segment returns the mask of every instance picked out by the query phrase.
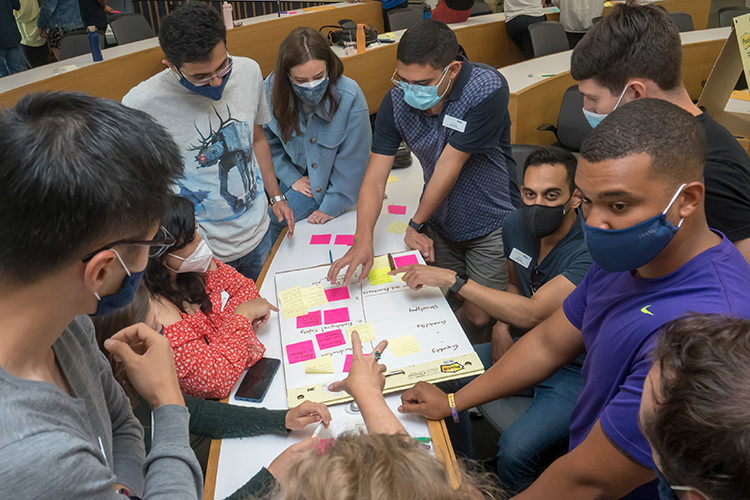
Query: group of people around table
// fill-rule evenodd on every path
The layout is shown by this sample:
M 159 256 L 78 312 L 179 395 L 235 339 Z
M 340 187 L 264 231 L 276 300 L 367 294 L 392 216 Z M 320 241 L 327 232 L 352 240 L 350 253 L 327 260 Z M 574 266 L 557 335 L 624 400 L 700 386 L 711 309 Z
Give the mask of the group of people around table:
M 266 350 L 257 333 L 277 311 L 253 283 L 285 225 L 293 238 L 295 220 L 322 225 L 357 205 L 357 227 L 352 248 L 332 265 L 327 278 L 366 276 L 372 265 L 374 232 L 397 149 L 406 142 L 424 170 L 424 188 L 403 240 L 429 263 L 395 270 L 412 289 L 442 286 L 487 369 L 477 378 L 439 387 L 421 382 L 403 394 L 399 411 L 448 421 L 455 447 L 471 457 L 469 408 L 521 393 L 533 402 L 499 437 L 496 478 L 461 470 L 460 486 L 452 484 L 449 471 L 410 439 L 382 396 L 386 367 L 363 351 L 357 335 L 353 335 L 353 363 L 348 377 L 331 388 L 349 392 L 360 407 L 369 435 L 344 435 L 331 444 L 311 437 L 290 447 L 229 498 L 501 498 L 506 492 L 519 498 L 748 499 L 750 460 L 747 438 L 750 347 L 750 158 L 731 134 L 692 103 L 681 80 L 681 44 L 678 30 L 663 9 L 630 1 L 596 24 L 572 53 L 571 72 L 584 96 L 584 113 L 593 127 L 578 156 L 554 147 L 538 149 L 525 159 L 517 203 L 506 79 L 496 69 L 461 57 L 455 34 L 443 23 L 427 19 L 406 31 L 399 44 L 393 86 L 380 105 L 372 132 L 367 104 L 357 83 L 343 75 L 343 64 L 316 30 L 298 27 L 282 42 L 275 71 L 264 80 L 255 61 L 228 53 L 224 24 L 213 6 L 189 2 L 162 19 L 159 37 L 167 68 L 130 91 L 120 103 L 73 93 L 31 94 L 0 114 L 0 312 L 0 421 L 0 491 L 2 498 L 200 498 L 207 441 L 214 438 L 280 434 L 332 419 L 325 405 L 307 402 L 286 412 L 218 403 Z

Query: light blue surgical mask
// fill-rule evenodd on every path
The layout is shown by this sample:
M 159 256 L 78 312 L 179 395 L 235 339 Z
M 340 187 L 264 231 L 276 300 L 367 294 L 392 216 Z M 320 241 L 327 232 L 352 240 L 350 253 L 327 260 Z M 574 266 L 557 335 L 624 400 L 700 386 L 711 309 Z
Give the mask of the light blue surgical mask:
M 595 112 L 589 111 L 583 108 L 583 113 L 592 128 L 596 128 L 609 114 L 600 114 Z M 613 111 L 618 108 L 628 88 L 629 84 L 624 88 L 621 94 Z
M 97 305 L 96 312 L 91 316 L 108 316 L 114 313 L 118 310 L 130 304 L 133 300 L 143 277 L 145 270 L 138 272 L 131 272 L 124 263 L 119 254 L 115 249 L 111 249 L 116 255 L 118 260 L 125 270 L 127 275 L 123 280 L 121 287 L 117 292 L 100 297 L 95 291 L 95 295 L 99 301 Z
M 670 242 L 679 229 L 684 219 L 680 220 L 679 224 L 675 226 L 666 220 L 666 214 L 682 191 L 686 184 L 682 184 L 674 195 L 664 212 L 631 227 L 619 230 L 607 230 L 588 225 L 579 211 L 579 215 L 587 247 L 592 258 L 600 268 L 610 273 L 623 272 L 637 269 L 651 262 Z
M 400 87 L 404 92 L 404 100 L 409 106 L 424 111 L 438 104 L 446 94 L 450 85 L 448 85 L 442 95 L 438 95 L 438 88 L 444 79 L 450 66 L 449 64 L 443 71 L 440 79 L 437 84 L 433 86 L 415 85 L 395 80 L 396 71 L 391 79 L 393 84 Z
M 200 86 L 195 85 L 187 80 L 184 76 L 180 75 L 179 83 L 185 88 L 197 94 L 215 101 L 219 101 L 222 97 L 225 88 L 231 73 L 231 69 L 223 76 L 222 83 L 217 86 L 212 86 L 208 85 Z
M 300 84 L 297 84 L 289 77 L 294 92 L 300 100 L 312 107 L 316 106 L 324 96 L 329 84 L 329 79 L 327 74 L 324 78 Z

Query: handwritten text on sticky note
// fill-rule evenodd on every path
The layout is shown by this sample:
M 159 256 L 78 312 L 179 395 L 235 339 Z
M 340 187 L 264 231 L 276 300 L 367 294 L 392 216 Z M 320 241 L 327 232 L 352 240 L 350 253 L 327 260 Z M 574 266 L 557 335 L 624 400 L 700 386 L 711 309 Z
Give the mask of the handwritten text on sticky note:
M 324 323 L 327 325 L 331 324 L 348 322 L 350 320 L 349 311 L 347 307 L 343 307 L 324 311 Z
M 307 314 L 307 308 L 305 307 L 303 298 L 301 292 L 301 288 L 299 285 L 278 293 L 279 302 L 283 313 L 283 317 L 287 319 Z
M 376 336 L 374 328 L 371 323 L 364 323 L 360 324 L 351 326 L 346 329 L 350 339 L 353 331 L 357 331 L 359 335 L 361 342 L 368 342 L 376 340 Z
M 421 352 L 421 348 L 416 341 L 413 335 L 409 335 L 391 339 L 388 342 L 388 347 L 393 354 L 397 358 Z
M 342 331 L 339 329 L 321 333 L 316 335 L 316 339 L 321 350 L 339 346 L 346 343 Z
M 297 317 L 297 329 L 319 326 L 322 324 L 321 311 L 314 311 L 304 315 Z
M 287 345 L 286 348 L 287 357 L 290 364 L 301 362 L 312 359 L 316 357 L 312 340 L 305 341 Z
M 308 309 L 318 306 L 323 305 L 328 303 L 328 300 L 323 288 L 321 285 L 317 285 L 301 289 L 301 293 L 303 300 L 304 306 Z
M 389 267 L 386 267 L 378 269 L 373 269 L 369 272 L 368 277 L 369 281 L 372 286 L 380 285 L 393 282 L 393 277 L 389 275 L 390 269 Z
M 321 357 L 317 359 L 309 360 L 305 361 L 305 373 L 334 373 L 334 369 L 332 359 L 330 355 L 326 355 Z

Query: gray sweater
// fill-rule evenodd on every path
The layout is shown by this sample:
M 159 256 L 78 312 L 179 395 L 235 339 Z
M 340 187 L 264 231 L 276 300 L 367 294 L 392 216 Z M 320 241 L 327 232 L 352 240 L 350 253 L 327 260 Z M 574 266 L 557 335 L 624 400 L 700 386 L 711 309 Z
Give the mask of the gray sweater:
M 119 384 L 114 380 L 109 364 L 97 347 L 92 323 L 87 316 L 78 316 L 53 345 L 55 356 L 76 397 L 71 397 L 51 384 L 17 378 L 0 369 L 0 499 L 125 499 L 114 491 L 114 483 L 124 484 L 144 499 L 196 499 L 201 497 L 203 485 L 201 470 L 189 445 L 187 408 L 175 405 L 165 405 L 154 411 L 154 440 L 149 456 L 145 456 L 142 427 L 132 413 L 129 401 Z

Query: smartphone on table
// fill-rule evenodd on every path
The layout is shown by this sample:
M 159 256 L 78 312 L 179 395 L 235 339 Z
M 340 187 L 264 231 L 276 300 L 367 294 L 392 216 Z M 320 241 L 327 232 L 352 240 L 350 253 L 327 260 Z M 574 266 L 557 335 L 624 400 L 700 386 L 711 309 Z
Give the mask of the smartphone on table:
M 262 402 L 273 378 L 280 364 L 280 360 L 272 358 L 263 357 L 248 369 L 235 394 L 235 398 L 239 400 L 253 402 Z

